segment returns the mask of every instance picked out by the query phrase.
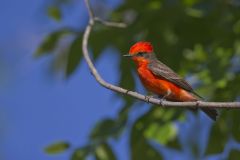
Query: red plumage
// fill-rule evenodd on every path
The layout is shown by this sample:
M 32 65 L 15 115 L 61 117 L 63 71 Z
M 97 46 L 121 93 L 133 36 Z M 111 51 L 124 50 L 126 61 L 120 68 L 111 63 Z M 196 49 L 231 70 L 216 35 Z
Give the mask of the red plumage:
M 192 87 L 183 79 L 167 66 L 158 60 L 157 59 L 153 51 L 153 48 L 150 42 L 138 42 L 132 46 L 129 51 L 129 56 L 133 59 L 137 66 L 137 72 L 139 76 L 141 81 L 147 90 L 160 96 L 167 100 L 174 101 L 180 101 L 184 102 L 189 101 L 198 101 L 199 99 L 198 95 L 194 91 Z M 201 109 L 211 118 L 216 121 L 217 114 L 217 110 L 210 108 L 205 108 Z

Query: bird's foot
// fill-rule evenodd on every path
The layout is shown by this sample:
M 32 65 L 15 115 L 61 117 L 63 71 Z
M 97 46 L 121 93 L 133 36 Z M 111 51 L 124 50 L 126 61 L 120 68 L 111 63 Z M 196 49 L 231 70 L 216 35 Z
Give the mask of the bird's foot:
M 166 99 L 162 97 L 160 99 L 160 105 L 163 106 L 163 102 L 167 100 Z
M 166 94 L 163 96 L 159 96 L 160 100 L 160 105 L 164 106 L 163 105 L 163 101 L 166 101 L 166 99 L 171 93 L 171 91 L 169 89 Z
M 145 100 L 149 103 L 150 98 L 156 98 L 156 96 L 152 95 L 146 95 L 145 98 Z

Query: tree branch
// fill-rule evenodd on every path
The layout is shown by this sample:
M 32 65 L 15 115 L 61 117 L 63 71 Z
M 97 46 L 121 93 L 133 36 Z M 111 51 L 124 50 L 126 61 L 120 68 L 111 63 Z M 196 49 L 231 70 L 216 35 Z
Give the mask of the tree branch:
M 240 102 L 206 102 L 202 101 L 192 102 L 178 102 L 162 101 L 159 99 L 148 97 L 144 95 L 122 88 L 118 86 L 113 85 L 107 82 L 100 76 L 91 59 L 89 55 L 88 44 L 90 34 L 95 23 L 95 22 L 99 22 L 106 26 L 113 27 L 117 27 L 122 28 L 126 27 L 126 24 L 106 21 L 94 16 L 94 13 L 90 5 L 89 0 L 85 0 L 85 3 L 88 11 L 89 17 L 89 22 L 84 32 L 82 44 L 83 55 L 88 65 L 91 72 L 99 84 L 106 88 L 119 93 L 131 96 L 135 98 L 146 102 L 164 107 L 169 107 L 188 108 L 186 107 L 195 108 L 202 108 L 206 107 L 219 108 L 226 108 L 230 109 L 236 108 L 240 108 Z
M 124 23 L 113 22 L 105 21 L 103 20 L 98 17 L 94 17 L 94 20 L 97 22 L 101 23 L 106 26 L 111 27 L 125 28 L 128 26 Z

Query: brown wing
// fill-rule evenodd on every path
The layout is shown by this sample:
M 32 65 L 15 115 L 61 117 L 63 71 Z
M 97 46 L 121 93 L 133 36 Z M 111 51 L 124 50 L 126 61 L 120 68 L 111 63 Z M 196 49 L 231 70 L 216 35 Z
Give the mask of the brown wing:
M 178 86 L 192 93 L 201 98 L 198 94 L 194 92 L 192 87 L 183 79 L 179 76 L 172 70 L 164 64 L 162 62 L 155 60 L 153 60 L 151 64 L 148 65 L 148 67 L 152 72 L 155 75 L 163 78 L 168 80 Z M 215 121 L 217 121 L 216 120 L 218 113 L 216 109 L 212 108 L 202 108 L 202 112 L 203 110 L 209 117 Z
M 185 90 L 190 92 L 200 97 L 199 95 L 198 95 L 194 92 L 192 87 L 183 79 L 179 76 L 171 69 L 167 66 L 161 62 L 157 60 L 155 60 L 150 63 L 149 63 L 148 67 L 152 72 L 155 75 L 163 78 L 168 80 L 178 86 L 184 89 Z

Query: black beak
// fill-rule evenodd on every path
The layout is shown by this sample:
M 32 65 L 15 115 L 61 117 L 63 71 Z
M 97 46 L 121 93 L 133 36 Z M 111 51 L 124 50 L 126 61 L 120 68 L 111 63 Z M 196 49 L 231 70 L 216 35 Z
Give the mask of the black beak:
M 132 57 L 132 55 L 130 54 L 127 54 L 122 56 L 126 57 Z

